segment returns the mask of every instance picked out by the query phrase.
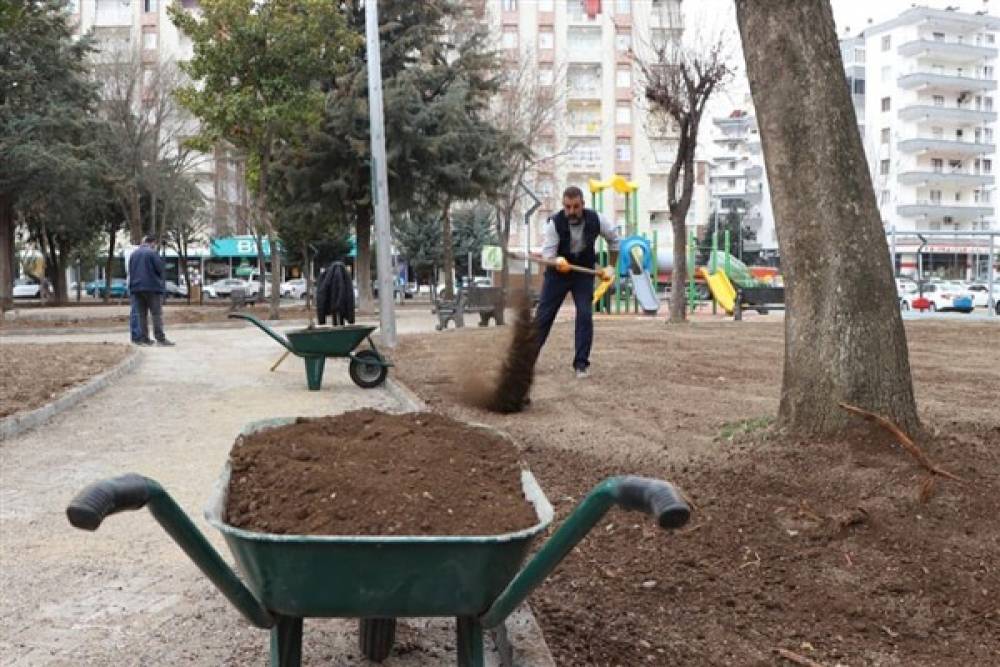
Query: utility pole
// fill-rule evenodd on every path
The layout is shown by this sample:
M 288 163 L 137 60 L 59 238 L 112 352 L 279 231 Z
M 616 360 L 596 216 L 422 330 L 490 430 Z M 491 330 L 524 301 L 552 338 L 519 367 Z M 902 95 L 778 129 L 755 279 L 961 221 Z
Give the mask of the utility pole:
M 378 273 L 380 325 L 384 344 L 391 349 L 397 345 L 394 307 L 394 281 L 389 214 L 389 203 L 384 126 L 380 44 L 378 26 L 377 1 L 367 0 L 365 4 L 366 20 L 366 37 L 372 165 L 371 169 Z

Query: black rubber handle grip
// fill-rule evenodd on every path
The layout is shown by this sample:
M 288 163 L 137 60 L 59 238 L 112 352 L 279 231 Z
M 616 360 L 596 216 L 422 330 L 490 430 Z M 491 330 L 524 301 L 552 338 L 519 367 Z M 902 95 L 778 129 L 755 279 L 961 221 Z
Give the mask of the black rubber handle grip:
M 617 502 L 623 509 L 641 511 L 654 516 L 659 526 L 665 529 L 678 528 L 686 524 L 690 516 L 690 509 L 672 485 L 662 480 L 633 476 L 622 477 L 617 494 Z
M 69 522 L 76 528 L 92 531 L 97 530 L 106 516 L 127 510 L 135 510 L 143 508 L 151 497 L 146 477 L 133 473 L 109 479 L 101 480 L 86 487 L 73 498 L 66 511 Z

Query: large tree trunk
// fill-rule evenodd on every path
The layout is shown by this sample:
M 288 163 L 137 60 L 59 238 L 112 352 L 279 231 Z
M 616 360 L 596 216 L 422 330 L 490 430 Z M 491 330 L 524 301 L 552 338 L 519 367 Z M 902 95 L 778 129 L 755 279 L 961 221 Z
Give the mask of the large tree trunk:
M 370 315 L 375 313 L 371 274 L 371 221 L 372 209 L 358 208 L 356 222 L 356 242 L 355 275 L 358 292 L 358 303 L 357 308 L 360 313 Z
M 778 422 L 797 434 L 836 435 L 853 419 L 837 406 L 842 401 L 879 413 L 911 431 L 919 427 L 914 398 L 905 335 L 898 306 L 889 253 L 841 61 L 829 0 L 736 0 L 737 15 L 768 173 L 786 286 L 785 360 Z
M 0 193 L 0 313 L 13 308 L 13 299 L 12 292 L 13 288 L 15 259 L 14 244 L 14 235 L 15 227 L 12 200 L 6 195 Z
M 454 270 L 455 266 L 452 233 L 450 218 L 450 201 L 445 201 L 442 211 L 442 240 L 443 250 L 442 261 L 444 266 L 445 278 L 445 298 L 451 299 L 455 297 L 454 282 Z
M 671 295 L 669 305 L 669 323 L 681 323 L 686 321 L 686 314 L 687 304 L 686 300 L 687 284 L 687 249 L 686 226 L 686 213 L 682 215 L 671 215 L 671 221 L 673 236 L 673 267 L 671 275 Z
M 130 187 L 129 196 L 129 219 L 131 243 L 133 246 L 141 244 L 143 236 L 140 203 L 140 195 L 138 187 L 134 185 Z

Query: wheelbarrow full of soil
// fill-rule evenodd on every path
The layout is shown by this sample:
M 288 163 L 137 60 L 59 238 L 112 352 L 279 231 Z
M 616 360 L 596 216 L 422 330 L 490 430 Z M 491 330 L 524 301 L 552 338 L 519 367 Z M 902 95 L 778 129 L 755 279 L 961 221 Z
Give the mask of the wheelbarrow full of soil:
M 362 325 L 348 325 L 328 327 L 316 327 L 290 331 L 284 337 L 252 315 L 243 313 L 229 313 L 229 318 L 246 320 L 259 328 L 285 348 L 290 353 L 300 357 L 304 360 L 308 389 L 315 391 L 321 387 L 326 358 L 349 358 L 349 374 L 354 383 L 363 388 L 374 388 L 385 382 L 391 364 L 379 353 L 370 337 L 377 327 Z M 367 339 L 370 348 L 355 352 L 356 348 Z
M 244 578 L 240 579 L 158 482 L 135 473 L 90 484 L 74 498 L 66 512 L 74 527 L 94 531 L 110 514 L 147 507 L 157 521 L 233 605 L 253 626 L 270 630 L 270 665 L 277 667 L 300 666 L 304 617 L 359 618 L 361 651 L 368 659 L 380 662 L 389 656 L 394 641 L 396 617 L 455 617 L 457 621 L 457 664 L 461 667 L 481 667 L 485 664 L 483 630 L 493 630 L 501 646 L 506 635 L 504 621 L 614 505 L 651 514 L 662 529 L 678 528 L 689 520 L 689 508 L 670 484 L 660 480 L 631 476 L 607 478 L 590 492 L 527 563 L 523 563 L 535 538 L 549 526 L 554 511 L 531 473 L 523 470 L 521 482 L 525 498 L 533 505 L 538 520 L 534 526 L 514 533 L 478 536 L 327 536 L 272 534 L 238 529 L 222 520 L 231 469 L 227 466 L 215 487 L 205 513 L 208 522 L 221 531 Z

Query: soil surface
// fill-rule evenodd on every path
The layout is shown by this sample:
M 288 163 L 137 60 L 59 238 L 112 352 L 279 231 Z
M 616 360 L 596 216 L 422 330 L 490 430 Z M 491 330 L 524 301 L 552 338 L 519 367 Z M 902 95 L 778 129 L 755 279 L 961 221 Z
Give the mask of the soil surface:
M 522 493 L 520 456 L 513 443 L 493 430 L 472 427 L 433 413 L 390 414 L 368 409 L 317 419 L 300 419 L 293 424 L 264 430 L 238 438 L 231 453 L 232 473 L 226 507 L 226 521 L 233 526 L 267 533 L 323 535 L 485 535 L 506 533 L 529 528 L 539 521 Z
M 22 411 L 29 411 L 50 403 L 67 390 L 108 370 L 123 360 L 129 351 L 129 346 L 105 343 L 93 344 L 74 343 L 56 346 L 40 344 L 19 344 L 4 342 L 0 345 L 0 418 Z
M 792 665 L 777 653 L 783 649 L 823 665 L 1000 665 L 1000 371 L 1000 328 L 994 323 L 919 322 L 906 325 L 920 416 L 930 432 L 918 444 L 935 463 L 965 480 L 963 484 L 938 477 L 925 503 L 919 498 L 927 476 L 912 457 L 884 434 L 860 421 L 858 432 L 837 442 L 795 441 L 782 436 L 771 424 L 778 403 L 783 352 L 782 324 L 726 322 L 668 326 L 661 321 L 597 319 L 591 378 L 577 381 L 572 375 L 572 323 L 557 323 L 539 359 L 530 408 L 518 415 L 497 415 L 461 405 L 457 384 L 471 372 L 488 373 L 501 365 L 509 332 L 493 329 L 405 337 L 395 357 L 397 376 L 438 412 L 495 425 L 513 434 L 556 512 L 558 525 L 593 485 L 608 475 L 630 473 L 662 478 L 676 483 L 693 503 L 693 517 L 687 527 L 670 534 L 657 529 L 647 516 L 612 510 L 530 599 L 559 665 Z

